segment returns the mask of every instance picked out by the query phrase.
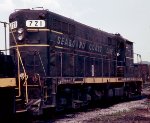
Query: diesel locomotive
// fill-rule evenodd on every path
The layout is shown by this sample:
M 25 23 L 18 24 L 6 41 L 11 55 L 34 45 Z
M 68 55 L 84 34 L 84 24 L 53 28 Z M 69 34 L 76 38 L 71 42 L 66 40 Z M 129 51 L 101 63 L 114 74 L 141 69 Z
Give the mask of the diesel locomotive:
M 27 110 L 35 114 L 42 114 L 46 109 L 56 110 L 60 110 L 68 108 L 79 108 L 87 105 L 91 102 L 103 99 L 112 98 L 129 98 L 135 95 L 141 95 L 142 80 L 139 76 L 135 76 L 135 73 L 133 57 L 133 42 L 130 41 L 124 38 L 119 34 L 113 34 L 82 24 L 74 20 L 49 11 L 50 10 L 38 9 L 20 9 L 12 13 L 9 18 L 10 26 L 10 52 L 16 66 L 16 76 L 18 76 L 16 92 L 16 108 L 18 112 Z

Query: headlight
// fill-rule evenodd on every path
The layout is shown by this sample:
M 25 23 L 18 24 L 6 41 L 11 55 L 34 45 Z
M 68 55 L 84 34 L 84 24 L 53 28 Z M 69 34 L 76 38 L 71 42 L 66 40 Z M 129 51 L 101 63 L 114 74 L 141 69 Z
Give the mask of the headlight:
M 24 37 L 24 35 L 22 34 L 20 35 L 18 35 L 18 40 L 21 41 Z
M 19 28 L 18 31 L 19 34 L 21 34 L 25 31 L 24 30 L 23 28 Z
M 24 29 L 23 28 L 19 28 L 17 32 L 18 32 L 18 37 L 17 37 L 19 41 L 23 40 L 24 36 Z

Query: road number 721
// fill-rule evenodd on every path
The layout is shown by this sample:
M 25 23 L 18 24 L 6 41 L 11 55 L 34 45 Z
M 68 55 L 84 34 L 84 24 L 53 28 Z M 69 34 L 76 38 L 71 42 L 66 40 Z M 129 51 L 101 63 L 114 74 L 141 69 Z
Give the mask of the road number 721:
M 43 20 L 27 20 L 26 22 L 26 26 L 29 27 L 45 27 L 45 21 Z

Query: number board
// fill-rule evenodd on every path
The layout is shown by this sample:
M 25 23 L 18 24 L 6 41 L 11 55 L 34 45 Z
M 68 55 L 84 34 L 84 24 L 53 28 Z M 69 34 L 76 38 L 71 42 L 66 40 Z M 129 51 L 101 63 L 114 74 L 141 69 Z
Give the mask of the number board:
M 13 21 L 15 22 L 11 22 L 9 25 L 11 29 L 13 29 L 17 28 L 17 21 Z
M 26 27 L 45 27 L 45 25 L 46 25 L 44 20 L 26 20 Z

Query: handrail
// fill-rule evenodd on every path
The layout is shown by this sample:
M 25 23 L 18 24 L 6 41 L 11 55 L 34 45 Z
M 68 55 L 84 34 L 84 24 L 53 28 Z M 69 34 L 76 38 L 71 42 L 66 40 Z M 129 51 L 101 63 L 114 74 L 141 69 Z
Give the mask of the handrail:
M 23 69 L 24 75 L 24 82 L 26 85 L 26 90 L 25 88 L 26 92 L 26 103 L 28 103 L 28 93 L 27 80 L 27 76 L 25 68 L 23 63 L 22 60 L 21 56 L 18 45 L 17 46 L 17 42 L 13 32 L 10 26 L 10 25 L 9 23 L 9 28 L 12 33 L 13 38 L 16 45 L 17 56 L 19 61 L 18 62 L 18 64 L 19 68 L 18 67 L 19 71 L 18 69 L 18 75 L 20 72 L 20 68 L 19 70 L 20 66 L 19 62 L 20 61 Z M 19 89 L 19 97 L 21 94 L 21 87 L 20 76 L 18 76 L 19 86 L 20 86 Z
M 39 56 L 39 57 L 42 67 L 45 77 L 46 76 L 46 72 L 44 66 L 44 65 L 39 52 L 37 52 Z

